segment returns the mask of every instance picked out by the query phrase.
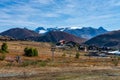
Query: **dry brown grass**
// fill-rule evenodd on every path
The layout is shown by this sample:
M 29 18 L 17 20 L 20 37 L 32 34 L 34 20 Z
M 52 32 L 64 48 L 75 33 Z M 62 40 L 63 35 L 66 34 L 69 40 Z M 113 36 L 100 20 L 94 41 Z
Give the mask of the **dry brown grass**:
M 0 76 L 7 75 L 7 77 L 5 78 L 0 78 L 0 80 L 8 80 L 8 77 L 10 74 L 18 77 L 10 77 L 9 80 L 119 80 L 120 77 L 116 75 L 119 75 L 120 75 L 119 70 L 120 72 L 119 65 L 120 67 L 120 63 L 116 68 L 114 65 L 111 58 L 90 57 L 90 58 L 83 55 L 87 53 L 81 52 L 80 53 L 80 58 L 78 59 L 75 58 L 76 51 L 73 49 L 72 49 L 68 51 L 57 49 L 55 52 L 55 57 L 54 61 L 55 62 L 51 61 L 51 50 L 50 52 L 51 45 L 48 43 L 35 42 L 17 41 L 10 41 L 12 42 L 7 42 L 9 50 L 9 53 L 6 53 L 6 58 L 13 58 L 17 55 L 20 55 L 24 63 L 19 64 L 15 62 L 11 63 L 4 60 L 5 61 L 0 61 Z M 33 47 L 38 49 L 39 55 L 38 57 L 27 57 L 23 56 L 25 47 Z M 62 56 L 63 53 L 67 54 L 65 55 L 67 56 Z M 0 42 L 0 44 L 1 46 L 3 42 Z M 70 55 L 69 53 L 71 53 L 71 57 Z M 14 74 L 18 74 L 18 76 L 16 75 Z M 115 73 L 116 71 L 116 74 Z
M 20 75 L 15 77 L 4 78 L 0 78 L 0 80 L 119 80 L 120 76 L 120 69 L 116 68 L 106 67 L 45 67 L 43 68 L 37 68 L 33 69 L 32 67 L 32 69 L 30 68 L 24 69 L 26 68 L 21 68 L 21 70 L 15 68 L 11 68 L 11 70 L 7 69 L 5 69 L 5 71 L 12 74 L 16 74 L 20 73 Z M 16 71 L 17 69 L 17 73 Z M 34 75 L 31 75 L 32 74 Z
M 10 53 L 5 56 L 9 56 L 13 57 L 17 55 L 19 55 L 25 57 L 23 56 L 24 52 L 24 48 L 27 47 L 32 47 L 37 48 L 39 53 L 39 57 L 38 58 L 40 57 L 40 59 L 43 53 L 44 55 L 47 54 L 51 53 L 50 50 L 50 44 L 46 43 L 30 42 L 20 41 L 10 41 L 12 42 L 7 42 L 9 51 L 9 52 Z M 0 42 L 0 44 L 1 46 L 3 42 Z M 35 58 L 36 60 L 36 57 Z

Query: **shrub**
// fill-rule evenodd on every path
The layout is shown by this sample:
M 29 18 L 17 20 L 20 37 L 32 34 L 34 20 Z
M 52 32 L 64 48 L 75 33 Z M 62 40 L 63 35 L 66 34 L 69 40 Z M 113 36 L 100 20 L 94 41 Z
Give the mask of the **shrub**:
M 7 63 L 6 66 L 8 66 L 9 68 L 14 65 L 13 64 L 12 62 L 11 62 L 9 63 Z
M 80 55 L 78 51 L 75 56 L 75 58 L 79 58 Z
M 66 57 L 66 53 L 64 53 L 63 52 L 62 57 Z
M 21 67 L 25 67 L 30 65 L 29 61 L 24 61 L 21 65 Z
M 112 64 L 113 62 L 114 66 L 118 66 L 120 59 L 120 57 L 114 57 L 114 59 L 112 59 Z
M 25 54 L 24 55 L 29 57 L 38 56 L 38 52 L 36 48 L 30 48 L 26 47 L 24 50 Z
M 1 48 L 0 52 L 4 53 L 8 53 L 8 47 L 7 43 L 3 43 L 1 47 Z
M 24 51 L 26 54 L 29 49 L 27 46 L 24 50 Z
M 118 66 L 119 60 L 115 59 L 111 62 L 115 65 L 113 66 Z
M 38 56 L 38 51 L 35 47 L 34 52 L 34 56 Z
M 45 61 L 43 61 L 39 63 L 40 68 L 41 67 L 45 67 L 47 64 L 47 62 Z
M 21 63 L 23 64 L 19 65 L 22 67 L 32 66 L 35 66 L 40 62 L 38 61 L 27 60 Z

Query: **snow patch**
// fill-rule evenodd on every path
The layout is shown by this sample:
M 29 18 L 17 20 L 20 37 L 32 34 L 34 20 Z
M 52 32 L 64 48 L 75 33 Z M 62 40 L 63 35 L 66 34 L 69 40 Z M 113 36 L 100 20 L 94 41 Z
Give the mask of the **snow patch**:
M 48 32 L 44 30 L 39 30 L 39 34 L 42 34 Z
M 83 27 L 71 27 L 68 29 L 81 29 Z

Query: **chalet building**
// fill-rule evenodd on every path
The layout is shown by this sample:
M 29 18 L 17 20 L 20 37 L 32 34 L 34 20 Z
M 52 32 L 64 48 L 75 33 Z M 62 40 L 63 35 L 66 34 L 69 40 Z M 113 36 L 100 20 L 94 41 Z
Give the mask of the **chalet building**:
M 65 40 L 60 40 L 59 43 L 62 44 L 60 45 L 65 44 Z
M 71 48 L 76 46 L 78 44 L 76 42 L 72 41 L 70 41 L 60 40 L 56 45 L 57 48 Z
M 56 42 L 56 46 L 63 46 L 65 44 L 65 40 L 60 40 L 57 44 Z

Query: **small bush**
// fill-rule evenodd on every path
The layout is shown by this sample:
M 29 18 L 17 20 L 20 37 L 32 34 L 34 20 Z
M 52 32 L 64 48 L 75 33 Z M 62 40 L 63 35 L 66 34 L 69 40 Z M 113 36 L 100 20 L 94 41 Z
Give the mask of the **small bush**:
M 27 60 L 25 61 L 19 66 L 24 67 L 31 66 L 35 66 L 40 62 L 37 61 Z
M 47 65 L 47 62 L 43 61 L 39 63 L 39 66 L 44 67 Z
M 12 65 L 13 67 L 13 63 L 11 62 L 7 63 L 6 66 L 8 66 L 10 68 Z
M 29 57 L 38 56 L 38 52 L 36 48 L 30 48 L 26 47 L 24 50 L 25 54 L 24 55 Z
M 113 66 L 118 66 L 119 60 L 115 59 L 111 62 L 115 65 Z
M 112 64 L 113 62 L 114 66 L 118 66 L 120 59 L 120 57 L 114 57 L 114 59 L 112 59 Z
M 8 48 L 7 43 L 3 43 L 1 47 L 1 50 L 6 51 L 7 51 Z
M 32 61 L 31 60 L 30 65 L 36 65 L 40 62 L 36 61 Z
M 69 57 L 71 57 L 72 52 L 69 52 Z
M 27 61 L 24 61 L 21 65 L 21 67 L 25 67 L 30 65 L 31 64 Z
M 67 55 L 64 53 L 63 52 L 62 57 L 65 57 Z
M 75 56 L 75 58 L 79 58 L 80 55 L 78 51 Z
M 8 53 L 8 47 L 7 43 L 3 43 L 1 47 L 1 48 L 0 52 L 3 53 Z
M 34 56 L 38 56 L 38 52 L 36 48 L 34 50 Z
M 118 60 L 120 60 L 120 57 L 118 57 Z

